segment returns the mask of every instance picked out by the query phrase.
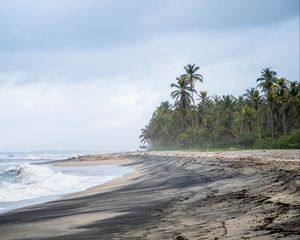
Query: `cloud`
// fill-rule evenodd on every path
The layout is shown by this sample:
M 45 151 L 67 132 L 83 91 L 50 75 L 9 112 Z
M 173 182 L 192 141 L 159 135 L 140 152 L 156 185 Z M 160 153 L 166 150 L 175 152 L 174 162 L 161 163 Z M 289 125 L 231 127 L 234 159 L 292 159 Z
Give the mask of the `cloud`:
M 163 32 L 193 31 L 224 30 L 274 24 L 288 20 L 299 15 L 299 0 L 242 0 L 223 0 L 219 1 L 203 0 L 190 0 L 186 1 L 174 0 L 161 1 L 157 0 L 149 1 L 129 0 L 125 1 L 109 0 L 104 1 L 88 0 L 78 0 L 75 5 L 72 0 L 45 0 L 41 1 L 29 0 L 24 1 L 14 0 L 1 0 L 0 5 L 0 50 L 5 51 L 18 51 L 26 49 L 84 49 L 105 48 L 115 46 L 122 46 L 146 39 L 154 34 L 159 34 Z
M 278 0 L 242 0 L 222 0 L 218 1 L 204 0 L 199 1 L 197 0 L 184 1 L 176 0 L 170 0 L 168 1 L 163 1 L 163 3 L 159 10 L 144 16 L 141 21 L 144 25 L 152 29 L 160 29 L 165 31 L 176 30 L 194 30 L 209 31 L 237 29 L 276 24 L 280 22 L 290 20 L 290 19 L 299 15 L 299 1 L 295 0 L 286 1 Z
M 156 1 L 79 1 L 75 4 L 71 1 L 43 1 L 43 3 L 33 1 L 23 1 L 0 1 L 0 103 L 1 119 L 0 151 L 27 150 L 61 150 L 65 149 L 88 150 L 118 150 L 134 149 L 138 147 L 140 130 L 148 121 L 159 102 L 165 100 L 170 100 L 170 85 L 182 71 L 185 64 L 194 63 L 200 66 L 205 83 L 197 85 L 198 89 L 207 90 L 210 95 L 230 93 L 236 95 L 243 93 L 245 89 L 254 86 L 261 69 L 270 65 L 280 75 L 292 80 L 299 80 L 299 13 L 294 12 L 299 1 L 242 1 L 208 1 Z
M 157 102 L 160 97 L 158 93 L 149 87 L 145 93 L 145 89 L 140 87 L 138 83 L 133 82 L 129 83 L 125 81 L 117 87 L 113 85 L 102 86 L 100 82 L 92 81 L 93 82 L 84 83 L 52 85 L 46 82 L 37 82 L 25 85 L 8 84 L 0 88 L 0 108 L 3 117 L 0 120 L 0 124 L 3 128 L 0 138 L 1 146 L 1 151 L 18 149 L 21 150 L 42 150 L 46 148 L 53 150 L 77 149 L 96 150 L 118 150 L 135 149 L 138 145 L 138 140 L 137 136 L 141 127 L 140 123 L 146 121 L 149 116 L 149 111 L 152 107 L 153 102 Z

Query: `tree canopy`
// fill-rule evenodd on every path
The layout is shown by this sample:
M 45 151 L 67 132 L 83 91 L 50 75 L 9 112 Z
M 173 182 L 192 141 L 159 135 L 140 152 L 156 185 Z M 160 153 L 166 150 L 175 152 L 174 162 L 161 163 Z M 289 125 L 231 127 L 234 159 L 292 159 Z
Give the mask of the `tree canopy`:
M 172 89 L 170 96 L 175 101 L 172 103 L 165 101 L 160 104 L 154 112 L 149 122 L 142 130 L 140 137 L 143 147 L 155 149 L 194 148 L 225 147 L 286 148 L 300 148 L 300 86 L 299 81 L 291 81 L 283 77 L 278 77 L 276 72 L 269 68 L 263 69 L 257 79 L 257 86 L 248 89 L 239 96 L 236 97 L 230 94 L 219 96 L 210 96 L 206 90 L 197 91 L 195 88 L 195 81 L 203 82 L 205 78 L 199 73 L 200 68 L 194 64 L 189 64 L 184 67 L 185 72 L 179 75 L 175 83 L 169 84 Z

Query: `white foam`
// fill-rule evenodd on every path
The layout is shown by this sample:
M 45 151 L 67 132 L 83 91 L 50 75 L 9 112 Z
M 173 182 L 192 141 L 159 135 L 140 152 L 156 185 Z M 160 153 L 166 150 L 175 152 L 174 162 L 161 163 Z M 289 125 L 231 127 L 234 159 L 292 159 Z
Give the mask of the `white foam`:
M 15 175 L 12 181 L 3 181 L 0 185 L 0 202 L 13 202 L 27 199 L 31 199 L 46 196 L 56 195 L 60 194 L 67 193 L 84 190 L 94 185 L 110 180 L 117 176 L 101 176 L 101 178 L 97 177 L 77 176 L 56 171 L 46 166 L 27 164 L 22 164 L 18 166 L 6 169 L 6 173 Z

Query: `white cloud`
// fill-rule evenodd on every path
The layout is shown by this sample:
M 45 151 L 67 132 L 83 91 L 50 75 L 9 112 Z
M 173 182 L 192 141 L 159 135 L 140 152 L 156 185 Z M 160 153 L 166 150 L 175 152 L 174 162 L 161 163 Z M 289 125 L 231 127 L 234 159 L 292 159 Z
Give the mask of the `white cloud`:
M 55 85 L 50 84 L 47 82 L 35 82 L 24 85 L 12 84 L 8 84 L 0 88 L 0 106 L 2 118 L 0 120 L 1 130 L 0 141 L 1 151 L 19 149 L 17 150 L 68 149 L 109 150 L 115 150 L 135 149 L 138 145 L 138 140 L 137 136 L 141 127 L 143 127 L 142 123 L 146 121 L 154 105 L 158 103 L 160 96 L 151 86 L 142 86 L 135 82 L 124 82 L 117 85 L 110 85 L 102 86 L 101 81 L 91 81 L 83 83 L 66 83 Z
M 278 74 L 292 80 L 299 80 L 299 17 L 288 21 L 266 26 L 257 26 L 241 29 L 201 31 L 196 29 L 190 30 L 156 32 L 141 40 L 122 45 L 103 48 L 96 47 L 57 49 L 24 49 L 20 51 L 2 51 L 0 59 L 0 131 L 0 151 L 27 150 L 61 150 L 65 149 L 88 150 L 115 150 L 136 149 L 139 144 L 140 129 L 146 124 L 160 101 L 169 100 L 170 84 L 183 70 L 184 64 L 195 63 L 200 66 L 205 82 L 197 86 L 202 89 L 208 90 L 209 94 L 241 94 L 245 89 L 255 85 L 255 81 L 262 68 L 269 66 L 278 71 Z

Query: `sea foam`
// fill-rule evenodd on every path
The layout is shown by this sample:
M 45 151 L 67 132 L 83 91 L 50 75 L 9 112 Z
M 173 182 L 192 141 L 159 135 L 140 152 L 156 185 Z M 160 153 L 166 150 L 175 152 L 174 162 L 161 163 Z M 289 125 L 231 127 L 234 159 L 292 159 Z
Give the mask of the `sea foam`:
M 53 169 L 47 166 L 28 164 L 21 164 L 17 166 L 8 168 L 2 173 L 2 179 L 0 183 L 0 202 L 11 202 L 47 196 L 62 194 L 83 190 L 94 185 L 97 183 L 108 181 L 116 176 L 101 176 L 101 180 L 95 176 L 78 176 L 61 172 Z

